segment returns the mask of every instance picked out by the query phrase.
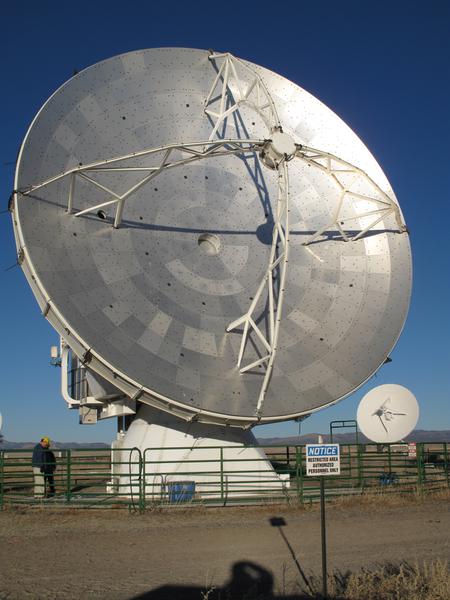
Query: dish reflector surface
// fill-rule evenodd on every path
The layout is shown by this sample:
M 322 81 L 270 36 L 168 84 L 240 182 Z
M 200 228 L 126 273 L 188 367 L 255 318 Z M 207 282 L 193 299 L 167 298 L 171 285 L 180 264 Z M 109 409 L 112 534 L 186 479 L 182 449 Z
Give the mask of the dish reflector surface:
M 386 384 L 374 388 L 363 397 L 358 407 L 357 416 L 358 425 L 363 434 L 369 439 L 378 443 L 392 443 L 403 439 L 413 430 L 417 423 L 419 415 L 419 407 L 415 396 L 405 387 L 395 384 Z
M 186 154 L 178 150 L 171 156 L 181 164 L 163 171 L 127 199 L 119 228 L 114 228 L 116 203 L 75 217 L 75 213 L 104 202 L 110 189 L 119 197 L 142 180 L 143 168 L 160 164 L 153 155 L 113 164 L 135 170 L 88 173 L 77 177 L 72 215 L 67 213 L 70 176 L 33 190 L 29 188 L 67 171 L 151 148 L 209 140 L 215 121 L 203 109 L 219 68 L 206 51 L 168 48 L 139 51 L 111 58 L 82 71 L 54 93 L 34 119 L 21 148 L 16 175 L 14 215 L 16 240 L 23 268 L 46 317 L 84 361 L 127 394 L 185 418 L 242 425 L 290 418 L 315 411 L 350 394 L 379 368 L 397 340 L 407 314 L 411 284 L 411 262 L 408 235 L 400 233 L 392 213 L 358 239 L 346 242 L 336 227 L 304 246 L 335 214 L 341 191 L 332 176 L 305 159 L 289 161 L 289 262 L 284 283 L 274 270 L 274 302 L 283 289 L 284 301 L 273 368 L 262 406 L 257 405 L 267 364 L 262 362 L 242 374 L 237 366 L 243 327 L 228 331 L 229 324 L 246 314 L 268 269 L 277 202 L 279 172 L 266 166 L 256 153 L 226 153 L 183 164 Z M 246 62 L 247 66 L 262 79 L 275 105 L 286 137 L 280 136 L 276 148 L 294 148 L 290 140 L 331 153 L 363 170 L 381 190 L 341 165 L 338 180 L 353 193 L 352 202 L 346 202 L 339 221 L 350 236 L 368 226 L 371 218 L 357 216 L 377 209 L 370 197 L 387 195 L 397 202 L 385 175 L 362 142 L 332 111 L 297 85 L 262 67 Z M 263 113 L 244 103 L 226 122 L 226 139 L 265 140 L 270 136 Z M 253 313 L 255 324 L 266 337 L 270 297 L 262 294 Z M 246 365 L 261 359 L 261 340 L 253 329 L 245 346 Z

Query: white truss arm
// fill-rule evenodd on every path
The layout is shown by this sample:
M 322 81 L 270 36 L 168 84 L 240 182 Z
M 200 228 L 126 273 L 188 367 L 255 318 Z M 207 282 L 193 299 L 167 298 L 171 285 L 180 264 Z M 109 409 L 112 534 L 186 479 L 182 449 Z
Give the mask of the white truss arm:
M 254 153 L 260 150 L 263 145 L 263 140 L 244 140 L 225 140 L 203 141 L 184 144 L 175 144 L 149 149 L 96 162 L 75 168 L 59 174 L 25 190 L 17 190 L 24 195 L 29 195 L 40 189 L 66 178 L 70 178 L 67 207 L 67 212 L 72 214 L 76 203 L 76 182 L 78 178 L 103 191 L 109 196 L 105 201 L 88 207 L 73 214 L 77 217 L 94 212 L 104 207 L 115 204 L 116 210 L 113 227 L 118 228 L 121 224 L 125 202 L 132 195 L 158 175 L 165 170 L 210 157 L 219 157 L 224 155 Z M 144 177 L 124 192 L 119 193 L 95 180 L 92 175 L 96 173 L 115 173 L 118 172 L 143 172 Z M 156 155 L 160 162 L 147 166 L 133 166 L 133 159 Z M 179 157 L 180 151 L 183 156 Z M 177 152 L 178 156 L 173 155 Z
M 375 183 L 371 177 L 361 169 L 342 159 L 332 154 L 304 146 L 299 146 L 295 155 L 308 164 L 320 170 L 330 177 L 339 190 L 339 199 L 331 221 L 314 233 L 303 245 L 308 245 L 320 238 L 324 232 L 334 228 L 339 231 L 344 241 L 355 241 L 363 237 L 366 233 L 391 214 L 394 214 L 400 234 L 408 230 L 402 218 L 398 204 Z M 350 217 L 342 217 L 344 203 L 353 199 L 363 200 L 373 204 L 374 208 L 363 213 Z M 343 179 L 343 174 L 354 174 L 355 180 L 359 178 L 366 182 L 373 191 L 374 195 L 365 195 L 353 192 Z M 374 219 L 360 231 L 351 236 L 343 228 L 348 222 L 374 216 Z
M 215 138 L 219 131 L 222 126 L 226 128 L 226 120 L 243 105 L 247 105 L 256 111 L 264 121 L 269 133 L 276 128 L 280 128 L 280 123 L 275 105 L 267 88 L 259 74 L 241 60 L 228 53 L 212 53 L 209 58 L 217 68 L 217 73 L 210 90 L 205 100 L 205 107 L 204 112 L 209 116 L 213 123 L 213 128 L 209 138 L 211 140 Z
M 289 249 L 289 187 L 287 161 L 294 157 L 286 155 L 284 147 L 280 153 L 280 137 L 284 136 L 275 105 L 268 90 L 259 74 L 246 64 L 229 53 L 219 54 L 212 53 L 209 58 L 215 65 L 217 73 L 205 102 L 205 112 L 214 124 L 209 139 L 226 134 L 227 119 L 245 105 L 254 110 L 262 119 L 267 129 L 267 138 L 278 137 L 278 143 L 274 145 L 271 139 L 266 139 L 264 145 L 260 150 L 263 165 L 278 171 L 278 194 L 274 217 L 271 248 L 268 266 L 246 313 L 231 323 L 227 328 L 228 332 L 243 327 L 237 365 L 242 374 L 254 368 L 265 366 L 264 377 L 257 403 L 256 415 L 261 417 L 266 392 L 270 382 L 276 354 L 285 288 Z M 256 312 L 260 301 L 266 301 L 268 305 L 268 315 L 267 334 L 265 335 L 257 325 L 258 316 Z M 243 361 L 248 339 L 253 332 L 259 358 L 243 365 Z M 296 151 L 296 146 L 292 142 L 292 151 Z M 271 159 L 267 161 L 267 153 Z M 242 124 L 245 125 L 240 114 Z
M 268 267 L 247 312 L 227 327 L 228 332 L 243 326 L 243 330 L 238 360 L 238 366 L 243 373 L 262 365 L 266 366 L 264 377 L 257 403 L 257 416 L 261 416 L 265 395 L 271 379 L 277 348 L 284 296 L 287 269 L 289 254 L 289 193 L 288 170 L 284 160 L 278 167 L 278 195 L 274 219 L 271 250 Z M 248 338 L 253 331 L 263 348 L 263 356 L 248 364 L 241 366 Z M 255 312 L 259 301 L 266 291 L 268 302 L 268 337 L 265 336 L 255 322 L 256 318 Z

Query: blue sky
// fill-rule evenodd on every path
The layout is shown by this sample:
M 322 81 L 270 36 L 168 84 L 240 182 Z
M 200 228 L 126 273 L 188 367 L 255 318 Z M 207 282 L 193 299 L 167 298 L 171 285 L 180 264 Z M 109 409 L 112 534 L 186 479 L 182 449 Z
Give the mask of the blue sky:
M 354 419 L 359 398 L 372 387 L 384 383 L 397 383 L 410 387 L 422 407 L 418 427 L 426 429 L 450 429 L 450 361 L 449 338 L 450 277 L 449 272 L 450 240 L 448 229 L 450 221 L 450 4 L 447 0 L 371 2 L 357 1 L 286 2 L 267 5 L 257 1 L 217 3 L 211 2 L 89 2 L 82 0 L 75 4 L 60 2 L 21 2 L 2 4 L 1 16 L 0 56 L 3 87 L 1 98 L 0 178 L 2 209 L 6 209 L 13 182 L 14 160 L 29 123 L 46 98 L 72 75 L 73 69 L 79 70 L 116 54 L 147 47 L 175 46 L 206 48 L 230 52 L 279 72 L 322 100 L 352 127 L 378 159 L 399 198 L 411 235 L 414 264 L 414 286 L 410 313 L 402 336 L 392 354 L 393 362 L 381 369 L 376 378 L 336 406 L 318 413 L 303 423 L 301 432 L 326 431 L 332 419 Z M 4 417 L 4 436 L 10 440 L 34 440 L 45 434 L 62 441 L 109 441 L 114 435 L 115 421 L 103 422 L 95 427 L 79 426 L 76 412 L 68 412 L 59 394 L 59 370 L 49 366 L 49 348 L 58 338 L 42 316 L 20 268 L 5 270 L 16 262 L 10 217 L 8 213 L 0 215 L 1 343 L 0 409 Z M 297 434 L 298 425 L 293 422 L 257 428 L 254 432 L 262 437 Z

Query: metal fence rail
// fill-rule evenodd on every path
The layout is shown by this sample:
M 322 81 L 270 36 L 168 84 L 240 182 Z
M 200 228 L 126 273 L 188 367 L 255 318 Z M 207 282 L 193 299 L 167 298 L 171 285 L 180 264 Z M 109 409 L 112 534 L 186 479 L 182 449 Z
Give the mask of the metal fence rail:
M 9 504 L 69 505 L 75 507 L 118 507 L 125 506 L 142 511 L 149 507 L 205 504 L 220 505 L 274 502 L 302 503 L 315 501 L 320 495 L 319 479 L 305 476 L 306 446 L 263 446 L 267 458 L 242 457 L 236 456 L 236 448 L 224 446 L 173 448 L 149 448 L 142 452 L 137 448 L 93 448 L 56 450 L 57 469 L 54 478 L 55 493 L 51 494 L 50 481 L 46 477 L 44 493 L 46 497 L 35 497 L 36 491 L 31 463 L 32 450 L 0 450 L 0 507 Z M 409 455 L 407 444 L 341 444 L 341 475 L 326 478 L 327 498 L 357 494 L 426 492 L 450 487 L 450 460 L 447 443 L 421 443 L 416 445 L 416 457 Z M 184 456 L 180 461 L 180 450 Z

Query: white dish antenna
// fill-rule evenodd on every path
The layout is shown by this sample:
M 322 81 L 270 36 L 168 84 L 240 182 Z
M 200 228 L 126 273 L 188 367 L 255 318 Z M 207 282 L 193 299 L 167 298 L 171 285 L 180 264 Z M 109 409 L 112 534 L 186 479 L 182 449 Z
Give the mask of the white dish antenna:
M 140 51 L 111 58 L 76 75 L 52 95 L 32 122 L 19 154 L 11 209 L 20 263 L 45 316 L 87 368 L 131 399 L 191 421 L 243 427 L 301 417 L 345 398 L 378 370 L 398 339 L 408 310 L 411 282 L 410 244 L 399 205 L 383 172 L 364 144 L 331 110 L 295 84 L 266 69 L 230 55 L 190 49 L 166 48 Z
M 384 384 L 373 389 L 365 395 L 358 406 L 357 419 L 359 428 L 366 437 L 377 443 L 393 443 L 401 440 L 413 430 L 417 423 L 419 415 L 419 407 L 415 396 L 405 387 L 395 384 Z

